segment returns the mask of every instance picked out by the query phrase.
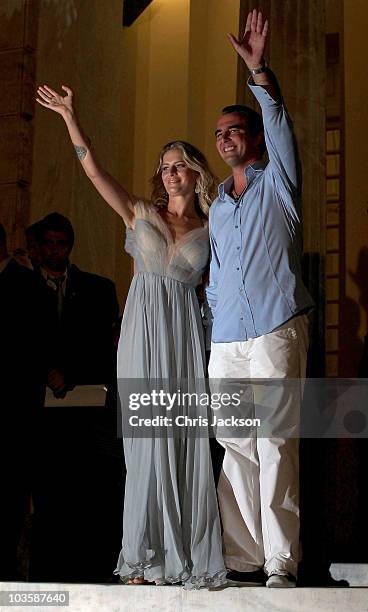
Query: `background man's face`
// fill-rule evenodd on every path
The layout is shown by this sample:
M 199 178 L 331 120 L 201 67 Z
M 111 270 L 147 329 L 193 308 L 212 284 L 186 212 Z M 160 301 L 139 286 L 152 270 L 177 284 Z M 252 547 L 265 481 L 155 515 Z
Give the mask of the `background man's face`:
M 259 136 L 254 137 L 250 135 L 245 117 L 237 113 L 230 113 L 221 116 L 218 121 L 215 133 L 216 139 L 216 145 L 219 153 L 222 158 L 229 166 L 234 167 L 240 166 L 260 157 L 259 146 Z
M 64 271 L 67 265 L 69 256 L 72 249 L 66 233 L 61 231 L 46 231 L 40 245 L 40 253 L 42 265 L 43 265 L 53 271 L 58 272 Z

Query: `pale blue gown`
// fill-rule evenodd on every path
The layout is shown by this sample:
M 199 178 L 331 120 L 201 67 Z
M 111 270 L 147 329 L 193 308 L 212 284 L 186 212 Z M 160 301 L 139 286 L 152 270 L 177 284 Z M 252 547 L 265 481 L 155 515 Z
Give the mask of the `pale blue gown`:
M 123 581 L 142 575 L 149 581 L 162 580 L 171 583 L 182 582 L 186 588 L 214 587 L 226 583 L 226 574 L 222 555 L 221 532 L 208 438 L 203 427 L 187 435 L 181 427 L 181 437 L 171 436 L 170 431 L 161 430 L 143 438 L 138 432 L 127 432 L 123 426 L 125 459 L 127 469 L 122 548 L 115 573 L 120 575 Z M 170 231 L 153 205 L 139 201 L 135 203 L 135 230 L 127 229 L 126 251 L 135 259 L 136 272 L 130 287 L 123 318 L 118 353 L 118 383 L 135 379 L 150 381 L 160 380 L 165 384 L 173 380 L 192 390 L 203 392 L 205 371 L 204 360 L 204 341 L 199 304 L 195 289 L 208 262 L 209 252 L 208 228 L 203 227 L 192 230 L 174 244 Z M 123 422 L 129 410 L 126 402 L 122 401 Z M 205 415 L 205 408 L 197 407 L 198 414 Z

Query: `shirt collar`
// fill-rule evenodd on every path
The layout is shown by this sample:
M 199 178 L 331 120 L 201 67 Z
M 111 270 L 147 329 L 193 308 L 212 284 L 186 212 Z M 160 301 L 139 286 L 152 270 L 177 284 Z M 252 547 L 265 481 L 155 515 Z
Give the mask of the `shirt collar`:
M 41 266 L 40 268 L 40 272 L 46 282 L 46 284 L 54 290 L 58 290 L 59 286 L 58 279 L 62 279 L 61 282 L 62 291 L 65 297 L 66 291 L 66 287 L 68 276 L 69 264 L 68 264 L 63 275 L 62 276 L 54 277 L 49 273 Z
M 47 271 L 44 267 L 40 266 L 39 271 L 40 269 L 40 273 L 45 280 L 52 279 L 54 278 L 52 274 L 53 273 L 47 272 Z M 70 264 L 68 263 L 66 268 L 62 275 L 66 281 L 67 277 L 68 279 L 68 275 Z M 54 277 L 57 278 L 57 276 Z
M 250 165 L 245 168 L 244 172 L 246 176 L 248 186 L 252 181 L 257 173 L 263 172 L 267 164 L 267 162 L 263 160 L 257 160 Z M 229 194 L 231 191 L 233 183 L 233 177 L 229 176 L 218 186 L 218 190 L 219 196 L 221 200 L 225 200 L 225 196 Z

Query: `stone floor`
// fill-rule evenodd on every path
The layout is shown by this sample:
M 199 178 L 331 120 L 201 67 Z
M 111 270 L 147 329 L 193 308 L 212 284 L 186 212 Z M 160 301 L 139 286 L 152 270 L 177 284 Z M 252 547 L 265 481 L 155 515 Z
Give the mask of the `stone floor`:
M 344 579 L 348 581 L 351 587 L 368 587 L 368 564 L 344 563 L 333 563 L 330 568 L 332 577 L 337 580 Z
M 69 606 L 48 606 L 44 608 L 38 605 L 26 607 L 30 610 L 55 610 L 73 612 L 197 612 L 209 611 L 214 612 L 341 612 L 351 611 L 368 612 L 368 588 L 332 589 L 312 588 L 280 589 L 276 590 L 259 587 L 247 588 L 233 587 L 212 592 L 204 590 L 188 592 L 179 587 L 130 586 L 110 585 L 43 584 L 21 583 L 0 583 L 0 609 L 5 611 L 4 600 L 4 591 L 69 591 Z M 10 608 L 21 612 L 26 608 L 15 605 Z

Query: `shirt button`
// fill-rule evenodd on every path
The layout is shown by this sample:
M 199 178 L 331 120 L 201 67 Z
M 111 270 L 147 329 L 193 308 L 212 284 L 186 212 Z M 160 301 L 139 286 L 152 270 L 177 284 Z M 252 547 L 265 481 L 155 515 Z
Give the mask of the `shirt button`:
M 240 246 L 237 246 L 237 250 L 241 249 L 240 248 Z
M 236 269 L 238 272 L 240 268 L 238 267 Z
M 243 317 L 240 317 L 240 320 L 243 321 Z
M 240 226 L 236 225 L 235 228 L 238 228 Z

